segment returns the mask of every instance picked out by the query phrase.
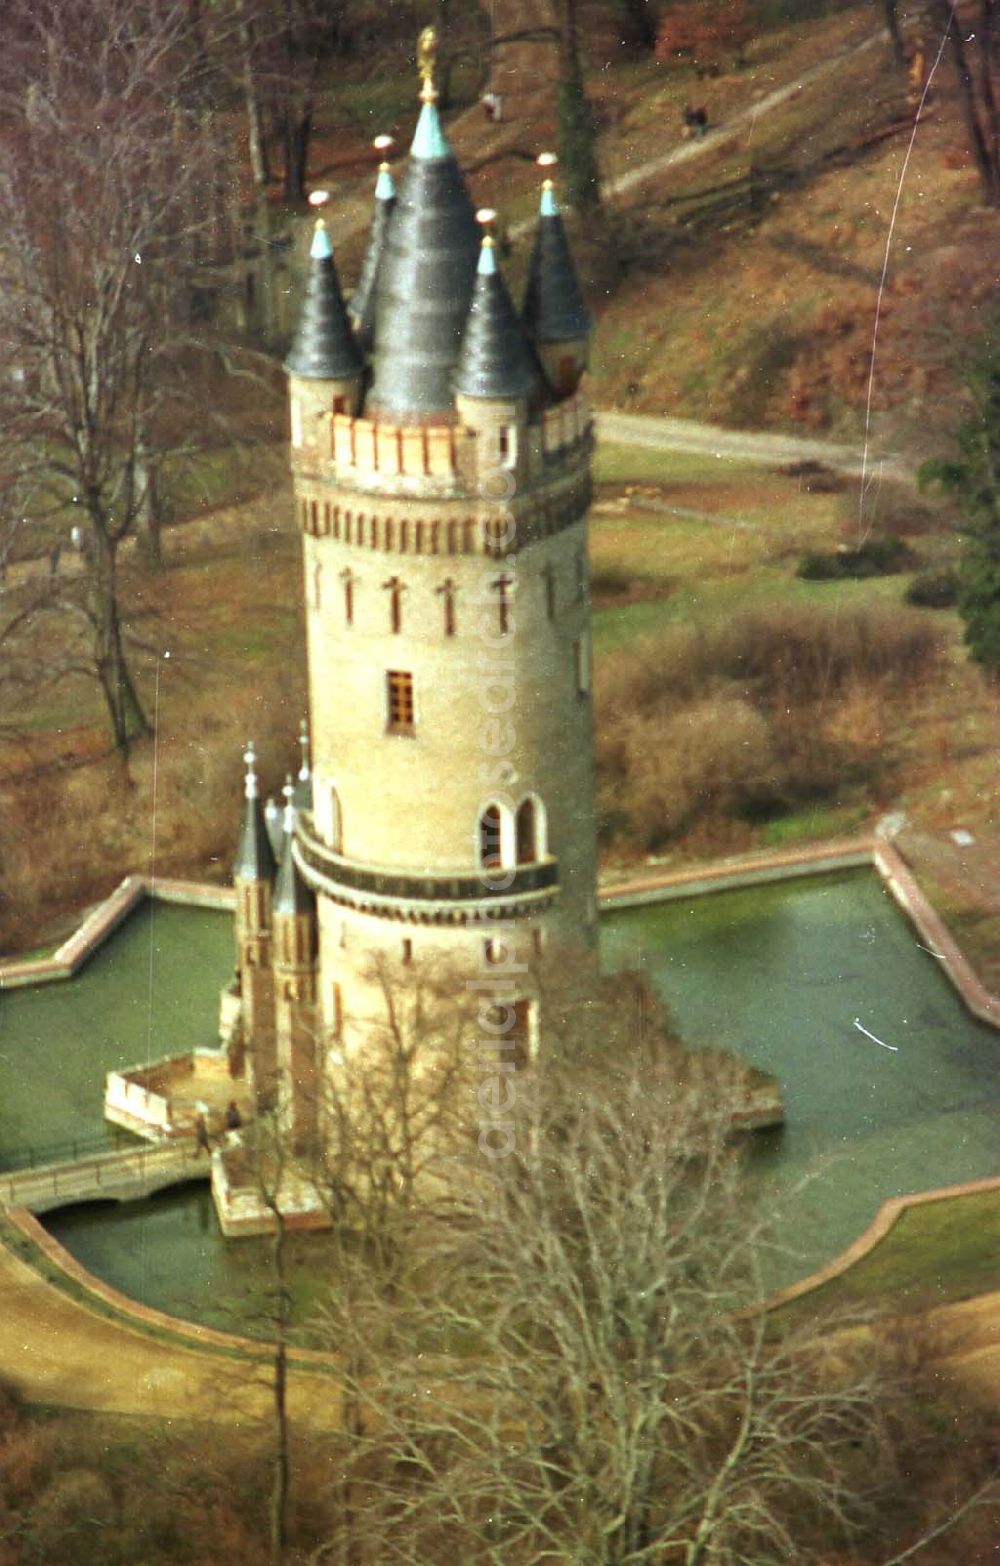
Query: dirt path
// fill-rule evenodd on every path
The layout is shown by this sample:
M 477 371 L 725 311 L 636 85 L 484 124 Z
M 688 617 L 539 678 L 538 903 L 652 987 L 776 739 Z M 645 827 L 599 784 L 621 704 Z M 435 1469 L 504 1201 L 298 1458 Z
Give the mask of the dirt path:
M 711 126 L 702 138 L 682 142 L 664 155 L 603 183 L 602 194 L 605 200 L 613 200 L 676 166 L 706 155 L 752 130 L 757 120 L 782 105 L 806 87 L 839 68 L 843 61 L 888 40 L 887 31 L 880 30 L 862 40 L 832 54 L 816 66 L 755 101 L 716 126 Z
M 267 1417 L 271 1395 L 267 1380 L 268 1367 L 176 1342 L 161 1341 L 119 1319 L 104 1316 L 56 1287 L 12 1252 L 0 1244 L 0 1372 L 32 1402 L 121 1413 L 139 1412 L 165 1419 L 197 1419 L 251 1425 Z M 293 1417 L 315 1427 L 334 1428 L 338 1414 L 337 1388 L 321 1373 L 293 1370 L 289 1381 Z

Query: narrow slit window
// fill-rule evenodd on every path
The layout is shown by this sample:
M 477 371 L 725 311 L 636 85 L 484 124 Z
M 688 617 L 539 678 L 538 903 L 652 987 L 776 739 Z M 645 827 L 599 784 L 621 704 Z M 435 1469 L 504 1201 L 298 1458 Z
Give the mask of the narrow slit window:
M 444 633 L 446 637 L 453 637 L 456 633 L 456 611 L 455 607 L 456 585 L 453 579 L 448 578 L 435 590 L 442 598 L 444 617 Z
M 350 570 L 346 569 L 341 574 L 341 579 L 344 591 L 344 604 L 345 620 L 348 625 L 354 624 L 354 577 Z
M 383 588 L 390 594 L 390 627 L 393 634 L 399 634 L 402 629 L 402 599 L 405 588 L 400 578 L 394 576 L 383 583 Z
M 519 865 L 534 863 L 538 859 L 537 844 L 537 808 L 534 801 L 529 798 L 524 800 L 517 811 L 516 822 L 516 858 Z
M 513 578 L 505 574 L 493 581 L 490 585 L 492 589 L 497 595 L 498 614 L 500 635 L 505 635 L 509 633 L 511 618 L 511 591 L 513 587 Z

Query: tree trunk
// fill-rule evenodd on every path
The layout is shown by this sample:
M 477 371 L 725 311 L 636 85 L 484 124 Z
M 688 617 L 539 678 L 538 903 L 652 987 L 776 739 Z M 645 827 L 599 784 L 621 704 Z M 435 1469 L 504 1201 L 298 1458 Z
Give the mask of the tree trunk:
M 283 1566 L 287 1541 L 287 1518 L 290 1481 L 290 1449 L 287 1398 L 287 1342 L 289 1326 L 290 1304 L 287 1286 L 285 1246 L 286 1235 L 284 1218 L 278 1206 L 277 1189 L 273 1202 L 268 1203 L 275 1218 L 276 1227 L 272 1251 L 276 1281 L 274 1376 L 275 1446 L 270 1503 L 270 1566 Z
M 1000 63 L 1000 38 L 997 33 L 997 0 L 981 0 L 980 16 L 977 37 L 980 67 L 979 71 L 980 93 L 984 108 L 985 134 L 989 154 L 996 179 L 1000 184 L 1000 114 L 992 75 Z
M 264 119 L 254 63 L 255 51 L 252 23 L 247 14 L 245 0 L 239 0 L 237 11 L 244 101 L 248 128 L 249 158 L 253 185 L 259 189 L 265 188 L 271 179 L 264 127 Z
M 596 156 L 596 133 L 592 113 L 585 95 L 580 57 L 576 0 L 563 0 L 562 67 L 558 95 L 558 129 L 559 151 L 568 201 L 582 217 L 599 211 L 601 203 L 599 178 Z
M 107 707 L 115 748 L 123 757 L 128 755 L 132 741 L 151 732 L 128 666 L 124 648 L 117 596 L 116 563 L 117 544 L 92 528 L 88 542 L 87 552 L 90 566 L 89 611 L 93 632 L 93 653 L 95 669 Z
M 287 108 L 284 118 L 284 196 L 286 201 L 305 201 L 309 144 L 312 130 L 312 107 L 310 103 L 300 111 L 292 105 Z
M 1000 205 L 1000 169 L 988 126 L 984 125 L 976 95 L 975 83 L 964 47 L 961 24 L 950 0 L 935 0 L 934 9 L 943 29 L 947 31 L 956 70 L 961 108 L 967 131 L 970 149 L 979 174 L 984 204 L 993 206 Z
M 137 493 L 136 510 L 137 542 L 147 562 L 157 568 L 162 567 L 162 554 L 160 528 L 161 519 L 156 468 L 144 443 L 140 441 L 137 445 L 135 457 L 135 481 Z
M 657 34 L 656 19 L 648 0 L 621 0 L 621 5 L 631 26 L 637 44 L 644 50 L 652 52 L 655 47 Z
M 883 0 L 886 26 L 888 31 L 895 61 L 898 66 L 905 68 L 907 63 L 906 51 L 899 22 L 897 0 Z

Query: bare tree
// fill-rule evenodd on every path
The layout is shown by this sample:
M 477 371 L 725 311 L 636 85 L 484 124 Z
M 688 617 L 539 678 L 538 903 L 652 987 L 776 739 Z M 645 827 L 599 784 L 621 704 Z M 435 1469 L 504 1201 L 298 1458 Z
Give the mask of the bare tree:
M 905 67 L 907 62 L 906 51 L 899 17 L 898 0 L 878 0 L 879 5 L 883 12 L 895 62 L 901 67 Z
M 367 977 L 373 1011 L 364 1021 L 364 1040 L 342 1052 L 333 1040 L 334 1063 L 322 1082 L 319 1110 L 322 1128 L 317 1176 L 335 1222 L 367 1256 L 385 1280 L 404 1255 L 413 1226 L 451 1204 L 449 1176 L 457 1152 L 475 1119 L 475 1079 L 469 1058 L 475 1019 L 475 998 L 445 964 L 415 969 L 379 956 L 372 961 Z
M 116 748 L 123 753 L 149 727 L 127 654 L 120 593 L 119 554 L 122 541 L 150 522 L 158 452 L 166 440 L 175 450 L 183 444 L 181 387 L 192 367 L 184 352 L 194 351 L 184 307 L 189 268 L 213 216 L 203 208 L 208 148 L 199 126 L 187 118 L 178 95 L 187 52 L 187 8 L 170 0 L 112 0 L 98 8 L 18 0 L 5 17 L 10 41 L 0 72 L 0 130 L 5 152 L 0 182 L 0 337 L 6 369 L 0 385 L 0 415 L 7 485 L 30 486 L 36 505 L 58 515 L 64 535 L 76 528 L 84 568 L 66 600 L 69 613 L 87 629 L 91 670 L 100 684 Z M 203 428 L 211 412 L 201 409 L 197 420 Z
M 651 1043 L 632 1060 L 599 1067 L 571 1059 L 540 1067 L 533 1112 L 509 1157 L 468 1170 L 465 1212 L 454 1216 L 405 1297 L 336 1302 L 336 1340 L 343 1353 L 348 1400 L 358 1410 L 350 1471 L 374 1559 L 414 1562 L 451 1553 L 467 1562 L 568 1558 L 611 1566 L 676 1559 L 688 1565 L 808 1558 L 824 1544 L 847 1543 L 875 1512 L 882 1496 L 879 1381 L 870 1353 L 839 1342 L 835 1353 L 814 1332 L 777 1325 L 743 1309 L 760 1295 L 760 1221 L 743 1202 L 738 1154 L 728 1136 L 728 1107 L 709 1067 L 679 1085 L 671 1061 Z

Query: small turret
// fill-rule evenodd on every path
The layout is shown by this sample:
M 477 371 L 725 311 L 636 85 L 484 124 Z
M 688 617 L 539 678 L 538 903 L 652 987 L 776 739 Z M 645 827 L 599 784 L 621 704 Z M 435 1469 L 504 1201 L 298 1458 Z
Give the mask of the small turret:
M 310 253 L 311 262 L 305 300 L 295 337 L 284 366 L 290 377 L 291 435 L 293 448 L 314 447 L 322 442 L 326 416 L 333 412 L 356 413 L 360 403 L 364 365 L 363 356 L 349 322 L 334 261 L 332 244 L 323 217 L 317 217 Z M 326 201 L 326 192 L 316 192 L 316 205 Z
M 290 914 L 311 913 L 315 905 L 313 894 L 305 885 L 296 867 L 292 852 L 297 811 L 294 801 L 294 788 L 289 777 L 285 785 L 286 805 L 284 815 L 284 841 L 276 880 L 273 906 L 275 914 Z
M 250 742 L 243 758 L 246 766 L 244 814 L 235 863 L 237 967 L 241 999 L 242 1040 L 250 1066 L 250 1074 L 260 1103 L 267 1103 L 267 1083 L 273 1074 L 274 998 L 271 956 L 273 884 L 276 864 L 260 800 L 254 748 Z
M 259 796 L 259 784 L 255 769 L 257 756 L 250 741 L 243 758 L 246 768 L 244 788 L 245 806 L 233 872 L 235 881 L 272 882 L 277 867 Z
M 494 240 L 488 228 L 483 236 L 474 289 L 455 376 L 455 402 L 463 426 L 474 433 L 474 465 L 480 474 L 495 474 L 498 468 L 511 470 L 518 468 L 524 430 L 530 409 L 538 402 L 544 379 L 534 348 L 528 339 L 498 267 Z M 488 209 L 477 214 L 480 222 L 488 226 L 496 215 Z
M 585 305 L 551 177 L 546 176 L 543 182 L 535 239 L 529 266 L 523 311 L 524 325 L 536 345 L 548 379 L 557 397 L 571 396 L 587 366 L 591 320 Z M 542 154 L 538 161 L 545 170 L 555 165 L 554 154 Z
M 395 185 L 387 157 L 380 162 L 374 194 L 374 211 L 368 244 L 357 286 L 350 300 L 349 309 L 359 344 L 365 353 L 370 353 L 374 345 L 376 292 L 379 270 L 390 221 L 397 199 Z M 393 137 L 379 135 L 373 144 L 379 151 L 387 153 L 393 142 Z
M 292 854 L 296 821 L 295 788 L 289 774 L 285 784 L 284 839 L 273 899 L 273 948 L 276 1060 L 279 1109 L 283 1125 L 299 1147 L 315 1134 L 317 1105 L 315 1003 L 317 939 L 315 897 L 302 879 Z
M 540 389 L 540 377 L 536 359 L 498 267 L 494 239 L 488 229 L 483 235 L 473 294 L 455 377 L 455 391 L 462 399 L 508 401 L 531 399 Z M 481 212 L 480 219 L 485 223 L 493 217 L 492 212 Z

